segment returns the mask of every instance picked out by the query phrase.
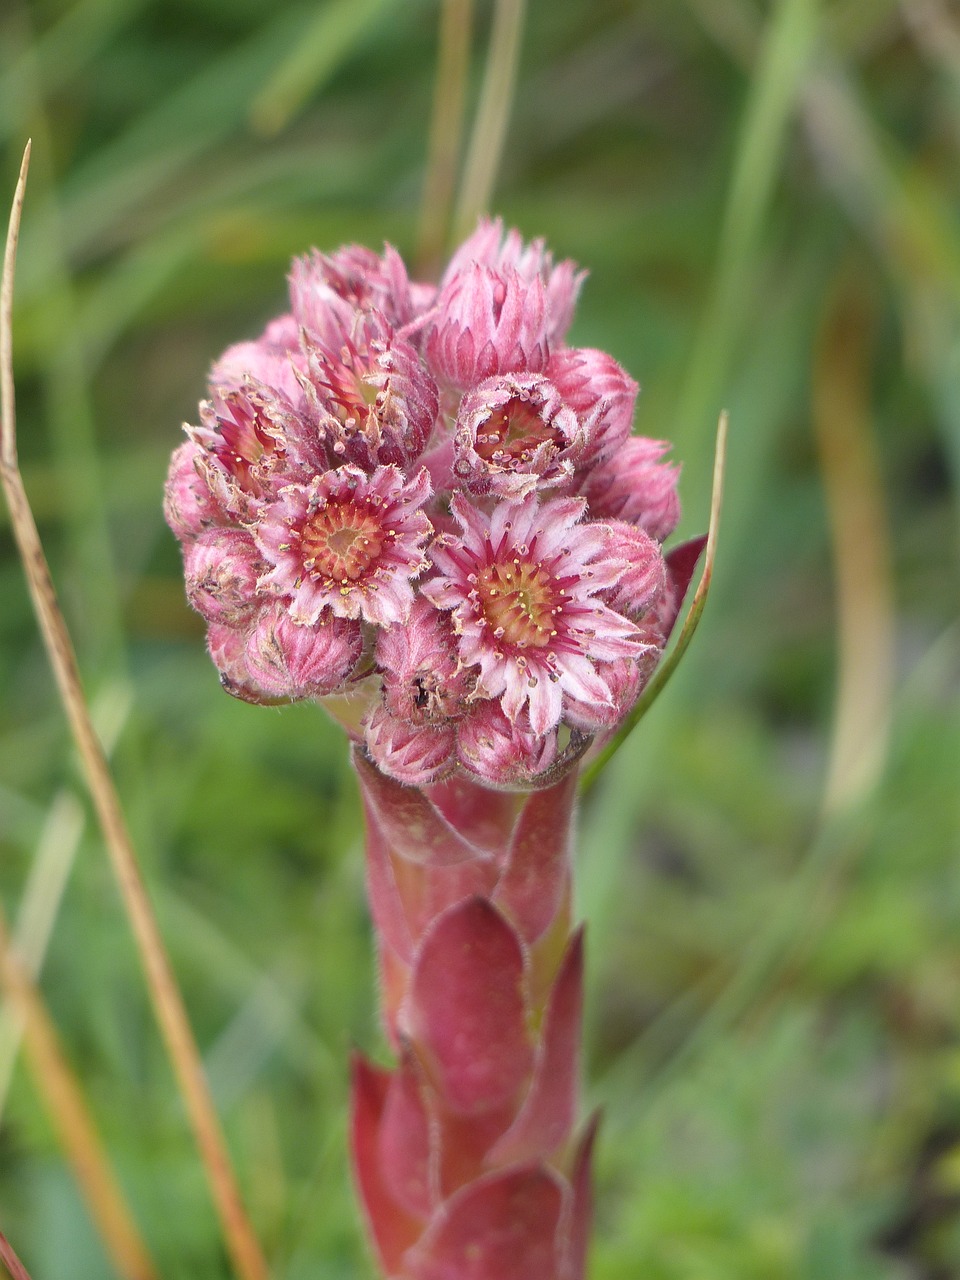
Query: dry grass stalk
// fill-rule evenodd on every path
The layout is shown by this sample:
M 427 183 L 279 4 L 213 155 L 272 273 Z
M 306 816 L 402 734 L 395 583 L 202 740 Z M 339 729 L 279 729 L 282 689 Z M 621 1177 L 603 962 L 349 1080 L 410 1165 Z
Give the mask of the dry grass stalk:
M 718 420 L 715 448 L 710 516 L 702 572 L 693 599 L 674 646 L 658 666 L 632 709 L 613 738 L 596 756 L 582 772 L 581 788 L 584 793 L 594 785 L 601 772 L 663 690 L 679 664 L 699 624 L 712 582 L 723 496 L 729 416 L 725 409 Z
M 0 986 L 23 1025 L 26 1050 L 37 1085 L 102 1240 L 118 1274 L 126 1280 L 158 1280 L 158 1274 L 118 1184 L 83 1093 L 67 1061 L 53 1023 L 38 992 L 12 944 L 4 919 L 0 912 Z
M 894 678 L 894 613 L 889 529 L 870 403 L 871 317 L 855 277 L 844 277 L 829 299 L 815 355 L 813 417 L 832 538 L 837 622 L 837 686 L 831 752 L 824 797 L 824 811 L 828 816 L 867 799 L 879 780 L 887 759 Z
M 0 1260 L 13 1280 L 31 1280 L 30 1276 L 11 1245 L 4 1235 L 0 1231 Z
M 500 162 L 515 91 L 522 35 L 526 11 L 526 0 L 496 0 L 484 77 L 468 151 L 455 219 L 455 237 L 458 241 L 470 233 L 477 218 L 488 210 Z
M 471 34 L 473 21 L 473 0 L 443 0 L 440 20 L 439 53 L 430 130 L 428 164 L 422 200 L 417 258 L 419 278 L 432 279 L 437 275 L 450 230 L 449 223 L 455 188 L 463 124 Z
M 17 462 L 14 385 L 12 359 L 12 314 L 15 260 L 30 151 L 27 144 L 11 212 L 0 292 L 0 475 L 28 585 L 65 710 L 74 736 L 108 851 L 143 964 L 154 1009 L 191 1122 L 208 1178 L 230 1256 L 240 1280 L 266 1280 L 270 1272 L 244 1209 L 192 1031 L 146 891 L 105 755 L 87 709 L 73 646 L 63 618 Z

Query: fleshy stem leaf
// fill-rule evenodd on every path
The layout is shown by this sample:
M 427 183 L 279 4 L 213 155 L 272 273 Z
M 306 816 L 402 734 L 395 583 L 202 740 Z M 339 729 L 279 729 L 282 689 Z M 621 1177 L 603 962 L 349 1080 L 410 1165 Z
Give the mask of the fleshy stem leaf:
M 82 1090 L 63 1052 L 56 1029 L 39 993 L 11 942 L 2 913 L 0 913 L 0 986 L 22 1022 L 35 1081 L 51 1115 L 51 1119 L 104 1244 L 120 1276 L 128 1280 L 158 1280 L 159 1275 L 147 1251 L 116 1178 Z
M 691 641 L 701 618 L 712 580 L 723 492 L 728 424 L 728 414 L 724 410 L 719 417 L 716 437 L 710 517 L 703 569 L 694 597 L 676 642 L 670 653 L 660 664 L 629 714 L 615 735 L 582 772 L 581 791 L 585 793 L 594 785 L 600 773 L 660 695 L 676 669 Z
M 12 360 L 12 320 L 15 260 L 30 152 L 29 142 L 24 154 L 11 212 L 0 285 L 0 476 L 28 586 L 68 721 L 74 736 L 116 879 L 140 954 L 154 1010 L 203 1161 L 230 1256 L 240 1280 L 268 1280 L 269 1270 L 245 1211 L 182 998 L 146 890 L 107 761 L 87 708 L 72 641 L 62 614 L 17 461 L 14 384 Z
M 0 1261 L 6 1269 L 12 1280 L 32 1280 L 28 1272 L 5 1236 L 0 1231 Z

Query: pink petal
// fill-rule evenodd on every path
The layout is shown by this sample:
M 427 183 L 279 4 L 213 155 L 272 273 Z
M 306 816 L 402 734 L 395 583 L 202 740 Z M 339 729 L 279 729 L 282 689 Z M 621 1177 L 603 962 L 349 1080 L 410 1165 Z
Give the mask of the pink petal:
M 545 1158 L 557 1151 L 566 1140 L 575 1121 L 579 1086 L 579 1055 L 583 986 L 583 930 L 579 929 L 571 941 L 552 989 L 546 1013 L 541 1044 L 531 1088 L 514 1124 L 492 1150 L 489 1157 L 490 1162 L 500 1165 L 536 1157 Z
M 494 894 L 494 901 L 513 922 L 528 946 L 540 937 L 553 920 L 566 894 L 569 880 L 569 853 L 571 816 L 577 793 L 577 779 L 574 771 L 550 788 L 532 793 L 526 801 L 509 847 L 505 869 Z
M 409 1009 L 410 1032 L 441 1094 L 452 1109 L 472 1114 L 502 1105 L 515 1096 L 529 1075 L 534 1055 L 526 1029 L 524 994 L 525 963 L 520 941 L 508 923 L 489 901 L 477 896 L 448 910 L 439 918 L 424 939 L 412 978 Z

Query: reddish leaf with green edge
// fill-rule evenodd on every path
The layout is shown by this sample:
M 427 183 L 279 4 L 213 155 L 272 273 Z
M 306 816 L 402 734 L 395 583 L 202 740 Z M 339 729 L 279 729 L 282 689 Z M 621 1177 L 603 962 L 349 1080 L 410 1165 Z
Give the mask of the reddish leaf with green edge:
M 383 1180 L 398 1203 L 413 1217 L 427 1218 L 433 1210 L 436 1196 L 432 1195 L 430 1169 L 430 1122 L 422 1095 L 415 1061 L 407 1050 L 402 1066 L 393 1073 L 388 1086 L 381 1120 L 378 1145 Z
M 436 865 L 450 865 L 482 856 L 483 852 L 463 839 L 430 803 L 422 791 L 399 784 L 385 775 L 354 745 L 352 756 L 364 799 L 369 805 L 390 847 L 402 856 L 414 862 Z
M 528 1167 L 478 1180 L 450 1199 L 407 1261 L 407 1272 L 413 1280 L 563 1280 L 559 1244 L 561 1219 L 570 1196 L 555 1173 L 542 1167 Z
M 664 643 L 670 638 L 698 562 L 707 544 L 708 535 L 702 534 L 674 548 L 665 556 L 667 578 L 672 598 L 672 608 L 663 620 Z
M 403 1210 L 386 1187 L 381 1173 L 380 1150 L 380 1130 L 391 1079 L 390 1073 L 374 1066 L 357 1055 L 352 1064 L 351 1111 L 351 1143 L 354 1167 L 361 1203 L 382 1269 L 389 1275 L 395 1274 L 399 1268 L 403 1255 L 418 1238 L 423 1225 Z
M 425 937 L 414 970 L 407 1013 L 411 1037 L 448 1107 L 467 1115 L 501 1106 L 517 1095 L 532 1069 L 533 1050 L 526 1029 L 524 994 L 525 962 L 521 944 L 512 928 L 487 899 L 475 897 L 448 910 Z
M 673 649 L 663 658 L 632 709 L 612 738 L 582 772 L 582 789 L 587 790 L 594 784 L 599 774 L 662 692 L 682 658 L 699 624 L 712 579 L 722 502 L 728 419 L 724 411 L 719 420 L 716 439 L 710 519 L 702 574 L 689 611 Z M 692 547 L 679 558 L 676 568 L 679 574 L 692 554 Z
M 570 847 L 573 809 L 577 793 L 576 770 L 548 789 L 532 793 L 526 801 L 515 829 L 507 857 L 506 867 L 494 893 L 494 902 L 508 915 L 529 945 L 540 937 L 554 919 L 566 893 L 570 872 Z
M 583 991 L 583 928 L 572 938 L 551 992 L 532 1082 L 527 1096 L 512 1127 L 490 1152 L 490 1162 L 501 1165 L 553 1154 L 567 1139 L 575 1121 L 579 1086 L 579 1046 Z

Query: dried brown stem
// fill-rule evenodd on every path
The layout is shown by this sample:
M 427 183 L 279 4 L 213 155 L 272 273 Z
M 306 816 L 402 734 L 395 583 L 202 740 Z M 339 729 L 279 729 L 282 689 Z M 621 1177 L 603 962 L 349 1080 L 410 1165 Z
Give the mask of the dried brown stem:
M 496 0 L 485 72 L 455 217 L 455 229 L 459 239 L 469 233 L 478 216 L 488 211 L 500 162 L 515 91 L 521 41 L 527 0 Z
M 92 725 L 71 640 L 62 615 L 17 462 L 14 389 L 12 362 L 12 312 L 15 259 L 30 150 L 29 143 L 25 152 L 11 214 L 0 294 L 0 475 L 31 596 L 66 713 L 79 752 L 112 865 L 142 961 L 153 1006 L 203 1160 L 228 1249 L 240 1280 L 266 1280 L 270 1272 L 245 1211 L 188 1018 L 148 897 L 103 749 Z
M 724 410 L 719 417 L 716 439 L 710 517 L 702 573 L 689 610 L 673 648 L 662 660 L 634 706 L 608 744 L 602 748 L 582 773 L 582 789 L 585 793 L 595 784 L 600 773 L 659 696 L 674 673 L 691 641 L 700 621 L 712 581 L 722 504 L 728 427 L 728 414 Z
M 0 1259 L 12 1280 L 32 1280 L 29 1274 L 5 1236 L 0 1231 Z
M 116 1178 L 85 1099 L 74 1074 L 67 1061 L 53 1023 L 40 996 L 12 944 L 4 920 L 0 912 L 0 985 L 23 1026 L 27 1054 L 38 1089 L 43 1097 L 62 1146 L 109 1255 L 119 1275 L 128 1280 L 157 1280 L 159 1275 L 136 1226 Z
M 442 0 L 439 40 L 439 52 L 430 130 L 428 162 L 422 200 L 417 260 L 418 278 L 431 279 L 437 275 L 449 232 L 463 126 L 467 74 L 473 17 L 473 0 Z
M 883 772 L 889 738 L 895 645 L 888 520 L 869 400 L 872 325 L 867 303 L 855 277 L 844 277 L 828 300 L 815 355 L 813 416 L 832 539 L 837 621 L 837 687 L 830 761 L 824 796 L 824 812 L 829 815 L 867 798 Z

